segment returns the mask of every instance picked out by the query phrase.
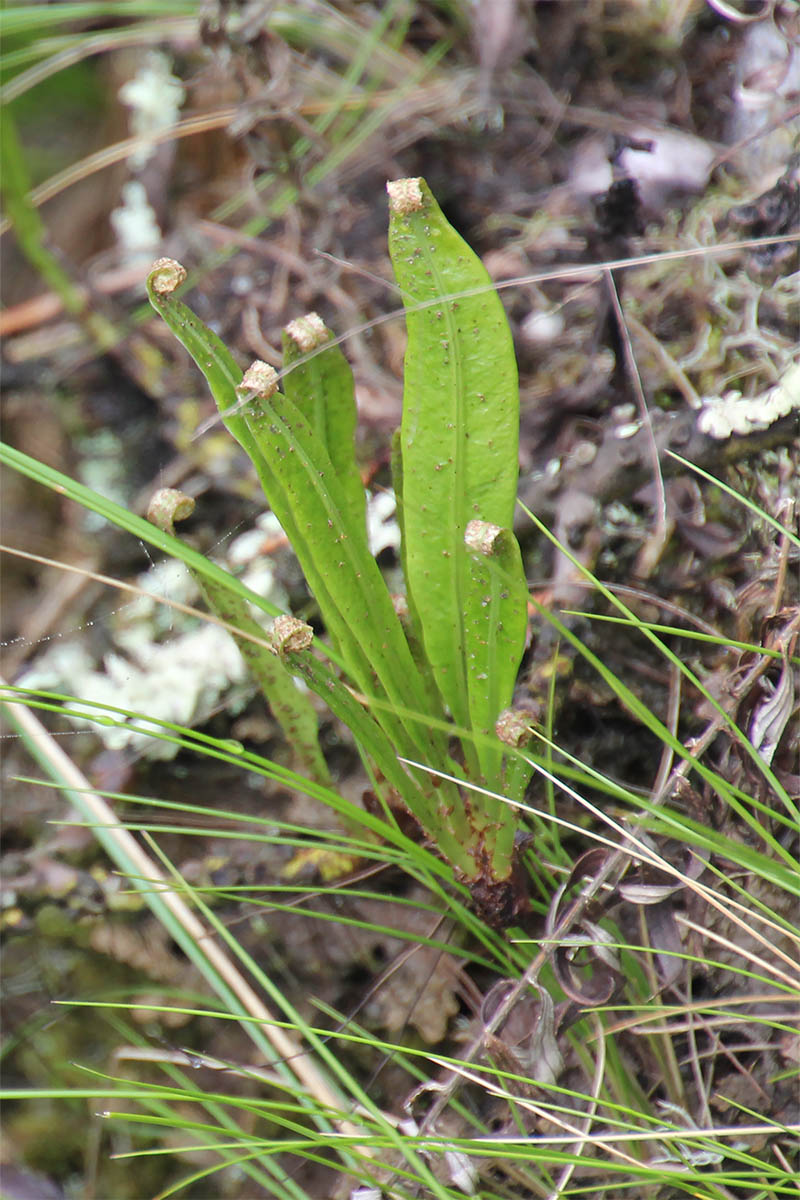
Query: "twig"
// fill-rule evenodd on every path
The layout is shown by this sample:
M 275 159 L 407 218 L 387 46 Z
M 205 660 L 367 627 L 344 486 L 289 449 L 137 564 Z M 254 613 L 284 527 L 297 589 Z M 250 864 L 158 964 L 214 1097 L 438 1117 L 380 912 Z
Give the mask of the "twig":
M 640 417 L 646 436 L 645 443 L 652 470 L 653 482 L 656 491 L 655 522 L 654 528 L 639 556 L 637 563 L 637 574 L 646 577 L 651 573 L 652 565 L 659 559 L 668 535 L 666 497 L 658 447 L 655 438 L 652 420 L 633 351 L 629 332 L 612 271 L 608 268 L 604 273 L 623 348 L 626 369 L 635 393 Z

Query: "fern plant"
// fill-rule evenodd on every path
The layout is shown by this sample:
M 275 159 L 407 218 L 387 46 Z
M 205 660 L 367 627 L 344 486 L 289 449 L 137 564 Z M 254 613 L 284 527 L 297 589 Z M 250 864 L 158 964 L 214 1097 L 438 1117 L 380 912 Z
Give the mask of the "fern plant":
M 307 759 L 321 778 L 320 760 L 308 743 L 308 715 L 287 689 L 284 671 L 305 681 L 350 728 L 370 771 L 378 800 L 391 821 L 405 808 L 471 891 L 482 913 L 496 924 L 508 923 L 525 902 L 515 875 L 516 813 L 499 797 L 522 798 L 530 770 L 510 748 L 525 738 L 526 722 L 509 709 L 526 638 L 527 592 L 520 551 L 511 528 L 516 495 L 519 409 L 515 358 L 508 322 L 482 263 L 444 217 L 423 179 L 389 182 L 390 255 L 404 298 L 408 333 L 402 424 L 393 444 L 393 471 L 401 533 L 406 595 L 393 598 L 367 545 L 364 492 L 354 454 L 356 411 L 352 373 L 332 335 L 315 313 L 291 323 L 284 330 L 283 392 L 276 371 L 265 363 L 254 363 L 244 374 L 223 343 L 176 295 L 187 274 L 173 259 L 158 260 L 147 279 L 150 301 L 204 373 L 225 425 L 249 456 L 273 511 L 292 544 L 324 623 L 328 645 L 314 638 L 311 627 L 291 617 L 275 620 L 269 649 L 252 636 L 244 612 L 233 613 L 247 658 L 288 731 L 302 727 Z M 184 497 L 168 492 L 150 512 L 165 531 L 184 510 Z M 218 615 L 231 619 L 228 591 L 216 585 L 205 596 Z M 468 792 L 444 773 L 473 785 Z

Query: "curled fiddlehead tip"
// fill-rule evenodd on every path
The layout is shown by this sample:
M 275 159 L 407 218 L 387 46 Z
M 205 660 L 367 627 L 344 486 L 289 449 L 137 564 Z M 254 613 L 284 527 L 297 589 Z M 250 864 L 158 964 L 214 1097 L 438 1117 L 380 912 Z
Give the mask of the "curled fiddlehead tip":
M 329 333 L 323 321 L 316 312 L 310 312 L 299 318 L 292 321 L 285 326 L 285 332 L 302 353 L 307 353 L 326 343 L 329 339 Z
M 241 382 L 235 389 L 240 398 L 253 394 L 266 398 L 274 394 L 278 385 L 278 374 L 272 366 L 260 360 L 255 360 L 245 372 Z
M 153 291 L 160 295 L 170 295 L 187 279 L 187 271 L 178 261 L 170 258 L 160 258 L 153 265 L 148 277 L 148 281 Z
M 495 732 L 498 738 L 505 744 L 515 748 L 520 748 L 526 745 L 532 738 L 531 725 L 534 717 L 531 711 L 524 709 L 507 708 L 500 713 L 495 724 Z
M 147 509 L 147 519 L 163 531 L 169 533 L 174 533 L 173 522 L 183 520 L 190 516 L 195 507 L 195 499 L 177 489 L 161 488 L 153 496 Z
M 424 202 L 421 184 L 421 178 L 413 177 L 387 182 L 386 186 L 389 197 L 389 206 L 392 213 L 398 216 L 403 216 L 422 209 Z
M 311 626 L 294 617 L 286 615 L 276 617 L 272 627 L 271 640 L 273 648 L 281 657 L 290 653 L 309 649 L 313 642 L 313 630 Z
M 495 524 L 475 519 L 468 522 L 465 530 L 464 541 L 468 550 L 487 556 L 493 555 L 496 551 L 496 541 L 503 531 L 501 527 Z

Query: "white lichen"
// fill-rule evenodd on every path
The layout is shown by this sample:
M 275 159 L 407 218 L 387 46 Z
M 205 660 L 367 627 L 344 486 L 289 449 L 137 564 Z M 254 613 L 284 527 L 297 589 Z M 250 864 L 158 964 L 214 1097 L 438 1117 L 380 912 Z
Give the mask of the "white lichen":
M 161 721 L 191 727 L 204 723 L 222 703 L 231 708 L 240 705 L 252 691 L 249 674 L 232 637 L 221 625 L 191 617 L 170 607 L 169 601 L 195 605 L 198 595 L 196 584 L 182 563 L 166 559 L 138 578 L 138 585 L 147 593 L 122 606 L 115 615 L 114 647 L 99 663 L 85 647 L 85 640 L 76 638 L 52 644 L 20 679 L 21 686 L 66 692 L 77 698 L 67 709 L 70 720 L 79 728 L 92 728 L 108 749 L 124 750 L 161 760 L 175 757 L 177 745 L 151 737 Z M 276 581 L 271 561 L 256 554 L 242 580 L 246 585 L 281 608 L 287 605 L 287 595 Z M 119 727 L 98 726 L 90 719 L 99 709 L 120 708 L 132 712 L 133 717 L 118 716 Z M 258 620 L 268 621 L 261 610 L 250 610 Z
M 563 335 L 565 328 L 565 322 L 563 314 L 557 310 L 553 309 L 546 311 L 533 310 L 520 322 L 520 335 L 525 342 L 531 345 L 547 345 L 554 342 Z
M 698 429 L 714 439 L 722 440 L 734 435 L 742 436 L 767 429 L 778 420 L 800 409 L 800 361 L 790 366 L 778 383 L 760 396 L 745 398 L 739 391 L 731 390 L 719 396 L 705 398 L 698 419 Z
M 133 751 L 154 759 L 171 759 L 179 747 L 152 737 L 163 722 L 189 726 L 205 721 L 215 709 L 223 692 L 246 679 L 246 668 L 232 638 L 220 627 L 208 624 L 162 644 L 145 639 L 134 649 L 135 638 L 128 638 L 127 655 L 111 652 L 104 656 L 101 666 L 96 668 L 88 654 L 80 656 L 78 647 L 57 647 L 58 653 L 47 652 L 23 678 L 24 687 L 69 690 L 80 698 L 67 706 L 67 714 L 76 726 L 95 729 L 107 749 Z M 95 726 L 92 716 L 114 716 L 119 726 Z M 143 717 L 114 714 L 113 709 L 123 709 Z M 61 673 L 69 666 L 69 679 Z
M 386 548 L 399 549 L 401 540 L 400 529 L 396 519 L 396 499 L 393 490 L 388 488 L 368 498 L 366 515 L 367 525 L 367 536 L 370 553 L 375 557 Z
M 117 241 L 120 253 L 120 261 L 128 265 L 136 265 L 142 262 L 149 263 L 158 252 L 162 238 L 162 232 L 158 224 L 155 212 L 148 202 L 146 190 L 139 180 L 130 180 L 121 188 L 122 204 L 111 212 L 110 219 Z
M 139 171 L 155 153 L 156 146 L 152 136 L 175 124 L 185 97 L 185 89 L 180 80 L 172 74 L 170 60 L 161 51 L 152 51 L 146 57 L 139 71 L 119 89 L 119 98 L 130 110 L 130 129 L 140 140 L 139 144 L 128 157 L 128 162 L 132 170 Z

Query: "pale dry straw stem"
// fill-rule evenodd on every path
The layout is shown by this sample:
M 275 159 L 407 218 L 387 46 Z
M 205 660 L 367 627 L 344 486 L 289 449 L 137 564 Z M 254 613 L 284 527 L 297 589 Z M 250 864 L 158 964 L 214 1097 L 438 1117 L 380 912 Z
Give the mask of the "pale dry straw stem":
M 640 1162 L 615 1145 L 612 1140 L 629 1140 L 627 1131 L 609 1137 L 593 1134 L 574 1125 L 559 1113 L 526 1097 L 513 1093 L 481 1072 L 470 1070 L 465 1065 L 442 1059 L 431 1053 L 428 1060 L 443 1069 L 454 1073 L 464 1082 L 471 1083 L 502 1100 L 530 1113 L 541 1121 L 558 1126 L 564 1131 L 564 1135 L 536 1135 L 536 1144 L 555 1144 L 568 1150 L 571 1144 L 582 1146 L 589 1144 L 594 1145 L 599 1138 L 610 1155 L 633 1166 L 639 1166 Z M 502 1145 L 505 1139 L 488 1137 L 486 1141 L 488 1154 L 493 1145 Z M 653 1136 L 652 1132 L 647 1134 L 649 1139 Z
M 227 126 L 236 114 L 236 108 L 225 108 L 209 113 L 186 118 L 161 130 L 129 137 L 86 157 L 79 162 L 55 174 L 45 183 L 32 190 L 28 198 L 35 206 L 39 206 L 58 195 L 67 188 L 110 166 L 128 159 L 132 153 L 146 144 L 153 146 Z M 10 218 L 0 219 L 0 237 L 11 228 Z
M 720 1049 L 720 1039 L 712 1034 L 702 1012 L 696 1012 L 687 1017 L 686 1026 L 687 1055 L 700 1111 L 700 1120 L 704 1123 L 710 1125 L 712 1120 L 707 1082 L 703 1075 L 698 1044 L 698 1027 L 704 1031 L 714 1052 L 712 1061 L 716 1061 L 716 1054 Z M 685 995 L 690 998 L 692 994 L 692 971 L 686 970 Z M 665 1039 L 674 1051 L 674 1034 Z M 726 1049 L 725 1055 L 729 1060 L 733 1057 Z
M 85 37 L 76 45 L 68 47 L 18 74 L 0 89 L 0 103 L 2 107 L 52 76 L 77 63 L 94 56 L 109 52 L 115 52 L 127 46 L 155 43 L 163 45 L 169 41 L 183 40 L 195 34 L 197 29 L 196 17 L 161 18 L 153 23 L 143 23 L 129 29 L 116 29 L 93 36 Z
M 587 800 L 562 780 L 538 764 L 533 764 L 536 771 L 562 790 L 615 833 L 624 845 L 610 843 L 605 839 L 595 836 L 595 840 L 614 846 L 614 852 L 604 868 L 602 883 L 608 879 L 607 866 L 613 862 L 616 871 L 625 859 L 636 857 L 653 865 L 705 900 L 708 904 L 796 972 L 798 963 L 781 950 L 767 936 L 755 930 L 753 922 L 757 922 L 771 932 L 786 937 L 791 936 L 786 928 L 729 897 L 722 902 L 712 888 L 687 875 L 665 859 L 639 838 L 636 828 L 626 829 L 606 813 Z M 769 969 L 791 987 L 796 986 L 796 980 L 790 975 L 783 975 L 773 964 Z M 506 803 L 524 812 L 538 813 L 524 804 L 503 798 Z M 480 792 L 486 790 L 461 780 L 462 787 Z M 747 920 L 739 917 L 738 912 L 744 913 Z M 795 938 L 800 944 L 799 933 Z
M 701 735 L 686 742 L 685 747 L 688 757 L 683 759 L 676 767 L 665 784 L 663 794 L 654 798 L 654 802 L 658 802 L 680 782 L 685 781 L 685 777 L 691 768 L 713 741 L 723 728 L 739 730 L 728 713 L 717 713 Z M 737 701 L 748 694 L 760 677 L 772 664 L 774 660 L 771 655 L 762 655 L 754 665 L 731 690 L 733 699 Z M 782 632 L 783 644 L 788 644 L 789 638 L 800 623 L 800 617 L 794 617 Z M 784 542 L 788 556 L 788 539 L 785 532 L 782 536 L 782 554 Z
M 216 972 L 235 995 L 249 1015 L 257 1021 L 280 1059 L 287 1063 L 297 1079 L 322 1107 L 336 1113 L 341 1107 L 341 1100 L 317 1067 L 313 1060 L 278 1022 L 275 1017 L 193 911 L 175 891 L 166 876 L 128 830 L 121 827 L 114 811 L 104 799 L 92 790 L 88 780 L 59 746 L 34 714 L 22 703 L 6 700 L 5 704 L 26 736 L 38 749 L 64 787 L 81 792 L 82 802 L 98 825 L 102 826 L 119 849 L 122 857 L 133 864 L 140 878 L 147 880 L 191 939 L 203 948 L 203 952 Z M 358 1137 L 359 1131 L 350 1122 L 342 1121 L 339 1125 L 341 1133 Z
M 655 525 L 652 533 L 643 546 L 637 561 L 636 572 L 640 577 L 647 577 L 660 557 L 667 538 L 668 533 L 665 489 L 658 449 L 652 424 L 652 420 L 639 373 L 625 316 L 619 297 L 612 270 L 605 268 L 604 273 L 617 325 L 622 339 L 624 358 L 628 376 L 636 397 L 640 418 L 647 432 L 647 441 L 653 474 L 653 483 L 656 490 Z
M 792 496 L 786 496 L 779 517 L 786 528 L 780 534 L 778 567 L 773 592 L 772 613 L 777 614 L 781 608 L 788 575 L 788 565 L 791 539 L 788 531 L 794 527 L 795 510 L 797 503 L 796 498 Z
M 567 1135 L 535 1134 L 536 1148 L 547 1146 L 563 1147 L 566 1141 L 578 1141 L 598 1149 L 604 1149 L 616 1157 L 638 1168 L 642 1166 L 642 1160 L 634 1158 L 615 1146 L 616 1142 L 651 1142 L 656 1138 L 660 1143 L 733 1139 L 774 1134 L 785 1135 L 800 1132 L 800 1122 L 781 1124 L 776 1123 L 680 1128 L 671 1129 L 660 1127 L 641 1129 L 634 1127 L 611 1132 L 583 1134 L 558 1118 L 558 1113 L 492 1085 L 479 1072 L 466 1070 L 449 1060 L 429 1054 L 429 1060 L 443 1069 L 456 1070 L 465 1081 L 490 1090 L 504 1100 L 512 1100 L 517 1106 L 550 1123 L 562 1125 L 567 1131 Z M 517 1137 L 500 1137 L 489 1136 L 485 1140 L 488 1155 L 492 1147 L 519 1146 L 524 1139 Z M 447 1146 L 440 1138 L 435 1144 L 430 1136 L 426 1141 L 426 1145 Z M 524 1140 L 529 1146 L 532 1139 L 528 1136 Z
M 31 204 L 38 207 L 78 182 L 118 162 L 125 160 L 144 144 L 153 146 L 205 132 L 233 125 L 240 109 L 233 105 L 182 119 L 163 129 L 129 137 L 90 155 L 54 175 L 29 193 Z M 421 107 L 435 109 L 437 97 L 443 89 L 439 87 L 435 89 L 417 89 L 411 94 L 413 114 L 415 106 L 412 101 L 417 97 L 426 102 Z M 326 101 L 307 101 L 298 107 L 297 112 L 301 117 L 319 115 L 330 107 Z M 372 96 L 367 107 L 373 107 L 392 98 L 393 92 L 381 91 Z M 364 103 L 359 96 L 344 102 L 344 109 L 352 109 Z M 11 228 L 10 219 L 0 219 L 0 237 Z M 312 131 L 303 123 L 304 131 L 309 135 Z M 469 114 L 462 110 L 461 118 Z
M 765 938 L 758 935 L 755 930 L 744 921 L 734 920 L 740 929 L 760 942 L 789 965 L 794 967 L 795 975 L 786 974 L 777 967 L 747 948 L 733 941 L 716 931 L 696 923 L 684 915 L 678 914 L 676 918 L 680 925 L 742 958 L 776 978 L 789 987 L 800 988 L 800 961 L 793 960 Z M 740 906 L 750 916 L 760 920 L 777 935 L 791 936 L 789 931 L 758 914 L 749 911 L 744 906 Z M 733 919 L 731 913 L 726 913 L 729 919 Z M 799 941 L 798 937 L 794 934 L 794 940 Z
M 792 935 L 787 928 L 730 897 L 721 900 L 712 887 L 688 876 L 641 842 L 633 833 L 619 830 L 629 846 L 619 848 L 618 854 L 644 859 L 693 892 L 721 915 L 775 956 L 794 972 L 798 972 L 798 962 L 778 947 L 769 935 L 791 937 L 800 945 L 800 935 Z M 768 962 L 732 943 L 727 943 L 729 947 L 763 967 L 776 978 L 790 987 L 796 987 L 800 981 L 799 975 L 785 974 L 776 964 Z M 575 797 L 599 818 L 614 826 L 616 824 L 582 798 Z M 679 916 L 679 920 L 709 937 L 714 937 L 709 930 L 694 926 L 687 920 Z M 767 931 L 763 933 L 754 928 L 756 922 Z
M 605 1074 L 606 1052 L 606 1039 L 604 1029 L 597 1013 L 591 1013 L 592 1021 L 595 1027 L 596 1043 L 598 1051 L 595 1063 L 595 1068 L 591 1091 L 591 1100 L 586 1112 L 581 1131 L 584 1138 L 588 1137 L 596 1114 Z M 554 1188 L 546 1200 L 558 1200 L 563 1193 L 576 1169 L 578 1163 L 574 1162 L 566 1165 Z M 564 1147 L 568 1152 L 570 1147 Z
M 530 984 L 537 979 L 539 972 L 548 960 L 559 941 L 582 915 L 591 900 L 614 873 L 625 856 L 625 851 L 615 850 L 558 922 L 546 944 L 542 946 L 517 983 L 512 987 L 493 1015 L 466 1049 L 463 1058 L 464 1063 L 472 1062 L 483 1049 L 488 1036 L 500 1028 Z M 423 1131 L 433 1125 L 450 1101 L 464 1071 L 451 1063 L 442 1065 L 450 1074 L 449 1081 L 434 1088 L 439 1094 L 420 1125 Z M 401 761 L 480 793 L 487 790 L 410 760 L 401 759 Z M 506 800 L 510 805 L 527 812 L 525 804 Z M 561 782 L 552 777 L 552 781 L 563 787 Z
M 737 996 L 726 996 L 722 998 L 712 998 L 671 1005 L 660 1003 L 656 1012 L 644 1011 L 635 1015 L 621 1018 L 609 1025 L 607 1031 L 609 1035 L 615 1035 L 629 1030 L 640 1035 L 684 1033 L 692 1027 L 688 1020 L 684 1025 L 677 1022 L 660 1025 L 651 1024 L 658 1021 L 667 1021 L 673 1016 L 679 1017 L 719 1007 L 729 1008 L 746 1007 L 758 1004 L 798 1004 L 797 994 L 770 991 L 759 993 L 747 993 Z M 723 1012 L 719 1017 L 707 1017 L 709 1028 L 726 1025 L 731 1017 Z M 796 1014 L 790 1013 L 785 1019 L 789 1019 Z
M 567 911 L 515 986 L 464 1052 L 463 1062 L 472 1062 L 483 1049 L 487 1035 L 495 1032 L 510 1013 L 530 983 L 534 981 L 560 940 L 580 918 L 593 897 L 614 877 L 619 875 L 630 858 L 637 857 L 663 870 L 685 886 L 702 895 L 708 904 L 795 969 L 796 965 L 790 957 L 779 950 L 762 935 L 755 932 L 752 925 L 739 918 L 733 910 L 742 908 L 750 919 L 754 918 L 782 934 L 787 933 L 783 928 L 729 900 L 726 905 L 709 889 L 688 877 L 656 853 L 636 836 L 635 830 L 627 831 L 609 816 L 586 800 L 562 780 L 538 764 L 532 764 L 536 771 L 570 796 L 613 830 L 624 844 L 615 846 L 603 838 L 594 835 L 596 840 L 612 846 L 612 853 Z M 431 1126 L 446 1108 L 459 1084 L 461 1073 L 451 1064 L 444 1064 L 444 1069 L 451 1073 L 447 1083 L 436 1085 L 437 1096 L 420 1125 L 423 1131 Z M 400 759 L 405 763 L 480 794 L 496 795 L 476 785 L 412 760 Z M 504 802 L 521 811 L 536 813 L 530 806 L 501 797 Z M 794 988 L 795 982 L 791 976 L 784 976 L 774 966 L 770 966 L 771 973 Z
M 644 344 L 663 369 L 676 389 L 681 393 L 690 408 L 699 410 L 702 406 L 702 400 L 685 373 L 650 330 L 631 313 L 625 313 L 625 320 L 628 327 Z
M 56 630 L 60 620 L 64 618 L 89 587 L 91 579 L 75 575 L 59 581 L 60 587 L 48 588 L 40 601 L 27 613 L 24 621 L 19 625 L 20 633 L 16 636 L 0 642 L 0 649 L 4 654 L 4 669 L 11 678 L 15 677 L 31 648 L 62 636 Z
M 682 689 L 681 685 L 682 677 L 679 664 L 675 662 L 669 662 L 669 685 L 668 708 L 665 723 L 666 727 L 673 738 L 677 739 Z M 670 775 L 675 754 L 671 745 L 665 741 L 662 746 L 661 757 L 656 777 L 651 790 L 652 802 L 656 804 L 663 793 Z
M 787 1173 L 789 1175 L 791 1175 L 795 1169 L 789 1163 L 780 1146 L 776 1143 L 770 1147 L 771 1151 L 781 1166 Z M 800 1196 L 800 1185 L 797 1185 L 796 1190 Z
M 696 1090 L 702 1105 L 702 1121 L 710 1125 L 713 1119 L 710 1106 L 712 1082 L 721 1072 L 718 1066 L 718 1059 L 723 1057 L 739 1075 L 746 1079 L 759 1095 L 763 1104 L 769 1107 L 770 1095 L 758 1081 L 752 1071 L 748 1070 L 738 1058 L 741 1048 L 733 1046 L 717 1032 L 717 1026 L 725 1033 L 730 1034 L 730 1026 L 719 1022 L 714 1025 L 701 1012 L 688 1025 L 689 1054 Z M 744 1049 L 748 1052 L 767 1051 L 771 1050 L 771 1044 L 767 1039 L 759 1042 L 754 1038 L 745 1037 Z M 703 1054 L 699 1048 L 696 1038 L 698 1027 L 707 1037 L 707 1048 Z M 708 1061 L 707 1078 L 703 1078 L 701 1060 L 704 1056 Z M 765 1022 L 766 1018 L 760 1012 L 758 1020 Z
M 402 288 L 394 282 L 360 265 L 318 248 L 314 248 L 313 252 L 315 256 L 332 264 L 360 278 L 364 278 L 397 295 L 402 296 Z
M 600 821 L 611 828 L 625 845 L 620 845 L 596 836 L 595 840 L 614 847 L 616 855 L 640 858 L 664 872 L 693 892 L 749 936 L 779 958 L 794 971 L 798 970 L 798 963 L 776 946 L 774 941 L 754 928 L 753 922 L 757 922 L 770 933 L 793 938 L 800 946 L 800 933 L 792 934 L 787 928 L 729 896 L 722 902 L 712 888 L 685 874 L 639 839 L 636 828 L 627 830 L 606 813 L 589 802 L 571 787 L 539 765 L 534 763 L 536 771 L 559 787 Z M 775 966 L 770 966 L 771 971 L 790 987 L 796 986 L 797 980 L 790 975 L 782 975 Z M 505 803 L 537 815 L 546 815 L 521 803 L 506 799 Z M 474 785 L 463 782 L 462 786 L 475 790 Z
M 720 151 L 712 162 L 710 168 L 712 175 L 721 166 L 732 159 L 736 159 L 742 149 L 788 124 L 800 115 L 800 104 L 794 104 L 785 109 L 767 124 L 758 128 L 738 141 Z

